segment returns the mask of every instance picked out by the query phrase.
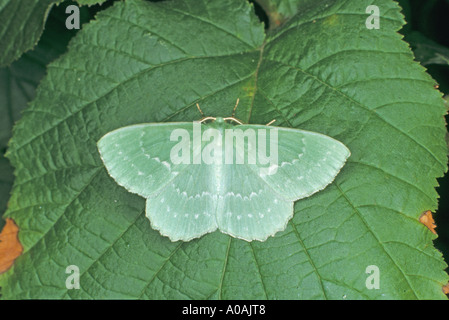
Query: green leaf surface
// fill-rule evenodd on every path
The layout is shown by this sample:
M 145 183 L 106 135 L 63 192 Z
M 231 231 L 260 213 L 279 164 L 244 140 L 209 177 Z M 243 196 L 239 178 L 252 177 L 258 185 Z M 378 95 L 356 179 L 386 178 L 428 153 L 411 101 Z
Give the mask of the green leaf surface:
M 16 179 L 7 215 L 15 219 L 20 228 L 19 236 L 25 250 L 12 269 L 0 276 L 3 298 L 286 299 L 445 299 L 441 288 L 448 280 L 443 259 L 431 241 L 436 237 L 417 220 L 423 211 L 437 209 L 436 177 L 443 176 L 447 161 L 444 116 L 446 111 L 440 93 L 433 88 L 434 82 L 414 60 L 412 53 L 397 31 L 404 23 L 397 4 L 389 0 L 375 1 L 383 13 L 380 30 L 365 29 L 365 8 L 374 1 L 356 0 L 323 0 L 296 15 L 281 27 L 266 35 L 251 6 L 240 0 L 207 1 L 191 0 L 156 3 L 128 0 L 103 11 L 71 41 L 68 53 L 51 65 L 34 101 L 16 127 L 10 144 L 9 157 L 15 168 Z M 334 182 L 322 192 L 296 203 L 294 216 L 285 231 L 264 242 L 245 242 L 217 232 L 189 242 L 172 242 L 152 229 L 144 212 L 145 200 L 118 186 L 103 166 L 95 143 L 106 133 L 123 126 L 145 122 L 191 121 L 201 118 L 194 104 L 199 102 L 206 116 L 230 116 L 237 96 L 241 101 L 235 117 L 249 123 L 264 124 L 276 118 L 277 125 L 319 132 L 343 142 L 353 154 Z M 67 290 L 65 268 L 70 265 L 79 266 L 81 290 Z M 366 268 L 374 264 L 380 269 L 380 289 L 368 290 Z
M 45 74 L 47 64 L 65 51 L 69 38 L 75 34 L 64 28 L 64 21 L 59 21 L 55 15 L 51 14 L 47 22 L 47 29 L 44 33 L 39 43 L 34 50 L 26 53 L 17 61 L 6 67 L 0 68 L 0 217 L 5 212 L 10 190 L 13 182 L 13 169 L 9 162 L 4 156 L 7 147 L 7 143 L 11 136 L 14 123 L 20 118 L 28 102 L 34 99 L 37 86 Z M 0 227 L 3 227 L 3 220 L 0 220 Z

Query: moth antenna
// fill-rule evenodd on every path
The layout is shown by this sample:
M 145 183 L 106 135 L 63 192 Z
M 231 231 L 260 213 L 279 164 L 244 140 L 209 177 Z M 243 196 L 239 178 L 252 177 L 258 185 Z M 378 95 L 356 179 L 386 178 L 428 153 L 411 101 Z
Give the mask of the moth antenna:
M 274 119 L 267 124 L 266 125 L 266 126 L 270 126 L 272 124 L 277 120 L 275 119 Z
M 198 103 L 196 103 L 197 108 L 203 117 L 204 117 L 204 114 L 201 109 Z
M 241 121 L 233 117 L 226 117 L 228 118 L 224 118 L 223 120 L 228 121 L 233 121 L 241 125 L 243 124 Z
M 212 120 L 214 121 L 217 119 L 214 117 L 204 117 L 198 122 L 202 123 L 206 121 Z
M 235 112 L 237 107 L 239 103 L 239 99 L 238 97 L 232 113 L 232 118 L 235 118 Z

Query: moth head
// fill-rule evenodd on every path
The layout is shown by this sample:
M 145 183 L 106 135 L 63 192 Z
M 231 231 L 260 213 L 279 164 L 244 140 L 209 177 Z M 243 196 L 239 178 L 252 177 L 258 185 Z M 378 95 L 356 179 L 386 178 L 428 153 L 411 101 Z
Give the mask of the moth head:
M 203 117 L 204 118 L 200 119 L 200 123 L 206 122 L 209 121 L 215 122 L 218 124 L 223 124 L 227 121 L 236 123 L 241 125 L 243 122 L 236 118 L 235 117 L 235 112 L 237 107 L 239 103 L 239 99 L 238 97 L 235 105 L 233 109 L 232 115 L 233 116 L 224 118 L 220 117 L 205 117 L 198 103 L 196 105 L 199 111 Z
M 238 97 L 235 105 L 233 109 L 232 116 L 223 118 L 221 117 L 212 117 L 210 116 L 206 117 L 202 111 L 198 103 L 196 103 L 197 108 L 203 117 L 199 120 L 200 124 L 208 121 L 215 122 L 215 123 L 220 125 L 226 123 L 242 125 L 244 123 L 243 122 L 235 117 L 235 112 L 237 107 L 239 103 L 239 99 Z M 265 125 L 269 126 L 272 124 L 277 120 L 274 119 L 267 124 Z

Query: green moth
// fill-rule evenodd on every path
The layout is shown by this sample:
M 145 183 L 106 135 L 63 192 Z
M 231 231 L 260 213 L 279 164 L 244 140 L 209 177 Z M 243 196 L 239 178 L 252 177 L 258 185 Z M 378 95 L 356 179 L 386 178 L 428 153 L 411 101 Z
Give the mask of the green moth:
M 296 129 L 263 125 L 243 124 L 233 116 L 228 118 L 208 117 L 196 122 L 150 123 L 127 126 L 108 133 L 98 141 L 98 149 L 109 175 L 119 184 L 131 192 L 146 198 L 146 214 L 153 228 L 174 241 L 188 241 L 219 229 L 223 233 L 248 241 L 257 240 L 262 241 L 285 229 L 294 212 L 293 205 L 295 201 L 309 196 L 323 189 L 332 182 L 350 155 L 348 148 L 340 142 L 323 134 Z

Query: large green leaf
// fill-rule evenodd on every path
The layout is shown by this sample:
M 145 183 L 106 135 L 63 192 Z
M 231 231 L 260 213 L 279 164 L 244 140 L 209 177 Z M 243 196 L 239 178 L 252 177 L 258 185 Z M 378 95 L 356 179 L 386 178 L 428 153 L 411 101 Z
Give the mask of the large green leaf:
M 447 152 L 444 121 L 445 108 L 440 93 L 433 88 L 434 82 L 414 60 L 410 50 L 397 31 L 404 23 L 397 4 L 389 0 L 375 1 L 382 11 L 381 30 L 365 29 L 365 9 L 373 0 L 321 0 L 291 19 L 284 25 L 266 36 L 250 5 L 240 0 L 203 1 L 185 0 L 156 3 L 130 0 L 121 2 L 102 12 L 71 41 L 68 53 L 51 65 L 34 101 L 15 129 L 8 156 L 15 167 L 16 179 L 7 215 L 16 221 L 25 250 L 12 269 L 0 277 L 4 298 L 162 298 L 229 299 L 235 298 L 382 299 L 446 298 L 441 289 L 448 280 L 443 259 L 432 243 L 435 236 L 417 220 L 422 212 L 437 208 L 436 178 L 446 171 Z M 144 214 L 144 200 L 118 186 L 103 167 L 96 146 L 98 139 L 111 130 L 134 123 L 195 120 L 201 117 L 194 104 L 199 102 L 206 116 L 230 116 L 237 96 L 241 99 L 236 116 L 248 123 L 265 123 L 277 118 L 277 124 L 319 132 L 341 140 L 353 154 L 332 185 L 312 197 L 296 202 L 294 217 L 285 231 L 264 242 L 244 242 L 217 232 L 189 242 L 171 242 L 152 229 Z M 81 290 L 67 290 L 65 268 L 77 264 L 81 273 Z M 368 265 L 377 265 L 380 271 L 380 289 L 369 290 L 365 285 Z

